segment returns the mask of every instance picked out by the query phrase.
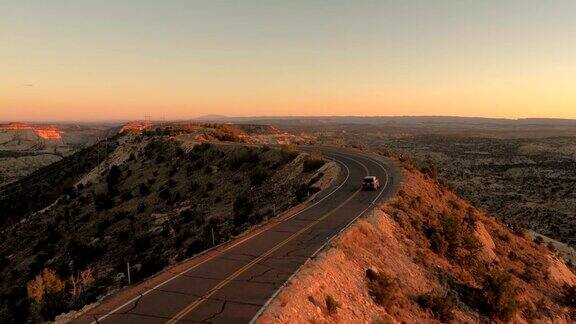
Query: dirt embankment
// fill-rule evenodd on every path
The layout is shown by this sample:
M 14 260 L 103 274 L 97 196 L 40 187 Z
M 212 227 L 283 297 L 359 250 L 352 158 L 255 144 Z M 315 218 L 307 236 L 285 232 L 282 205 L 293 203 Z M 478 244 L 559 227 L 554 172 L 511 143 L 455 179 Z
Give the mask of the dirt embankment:
M 488 320 L 499 322 L 543 322 L 566 323 L 574 320 L 574 302 L 565 284 L 572 285 L 576 277 L 560 258 L 542 244 L 537 244 L 520 230 L 513 231 L 499 223 L 495 218 L 475 208 L 433 179 L 410 166 L 405 164 L 404 181 L 397 196 L 380 207 L 374 215 L 360 220 L 333 242 L 331 246 L 305 265 L 302 270 L 272 302 L 259 319 L 259 323 L 333 323 L 408 323 L 453 322 L 477 323 Z

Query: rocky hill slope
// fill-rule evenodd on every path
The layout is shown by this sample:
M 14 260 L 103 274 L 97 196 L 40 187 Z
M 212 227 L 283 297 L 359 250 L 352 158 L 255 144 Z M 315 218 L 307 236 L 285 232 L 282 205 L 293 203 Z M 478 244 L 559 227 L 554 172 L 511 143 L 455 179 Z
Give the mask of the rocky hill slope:
M 475 323 L 488 321 L 525 323 L 530 322 L 567 323 L 574 321 L 576 312 L 576 277 L 559 256 L 539 241 L 534 241 L 521 230 L 513 230 L 468 203 L 427 174 L 421 172 L 405 161 L 404 181 L 396 198 L 381 206 L 375 214 L 361 220 L 345 232 L 314 260 L 309 261 L 270 305 L 259 319 L 259 323 L 293 322 L 338 323 L 415 323 L 454 322 Z
M 15 190 L 0 198 L 4 213 L 0 234 L 0 322 L 4 323 L 48 320 L 65 311 L 79 308 L 127 284 L 126 272 L 127 262 L 131 264 L 131 283 L 139 282 L 171 264 L 187 258 L 243 232 L 252 226 L 304 200 L 314 191 L 323 174 L 317 171 L 325 162 L 297 152 L 290 148 L 250 147 L 235 144 L 221 145 L 188 141 L 169 131 L 155 131 L 141 134 L 128 133 L 115 136 L 106 143 L 106 154 L 97 148 L 89 148 L 61 161 L 62 165 L 54 169 L 37 171 L 34 181 L 17 183 L 22 190 Z M 98 151 L 103 162 L 96 158 Z

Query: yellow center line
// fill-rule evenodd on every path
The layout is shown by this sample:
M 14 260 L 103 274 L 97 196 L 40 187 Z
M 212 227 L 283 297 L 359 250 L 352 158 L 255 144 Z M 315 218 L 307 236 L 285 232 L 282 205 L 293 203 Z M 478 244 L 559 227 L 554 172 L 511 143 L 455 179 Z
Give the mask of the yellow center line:
M 329 212 L 284 240 L 264 254 L 258 257 L 232 274 L 210 290 L 208 294 L 198 299 L 197 299 L 181 311 L 166 323 L 175 323 L 180 320 L 195 309 L 207 299 L 214 295 L 217 291 L 236 278 L 248 269 L 285 245 L 290 241 L 310 228 L 331 215 L 355 197 L 361 190 L 357 190 L 355 193 L 335 208 Z

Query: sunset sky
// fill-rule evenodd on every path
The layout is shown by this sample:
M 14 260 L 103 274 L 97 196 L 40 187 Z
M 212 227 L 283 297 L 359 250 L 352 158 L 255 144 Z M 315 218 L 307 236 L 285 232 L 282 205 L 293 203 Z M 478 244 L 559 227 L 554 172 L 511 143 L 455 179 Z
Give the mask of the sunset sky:
M 576 0 L 482 0 L 341 1 L 337 0 L 196 1 L 96 0 L 44 1 L 0 0 L 0 120 L 100 120 L 156 118 L 183 119 L 209 114 L 236 116 L 321 115 L 442 115 L 519 118 L 528 117 L 576 118 Z

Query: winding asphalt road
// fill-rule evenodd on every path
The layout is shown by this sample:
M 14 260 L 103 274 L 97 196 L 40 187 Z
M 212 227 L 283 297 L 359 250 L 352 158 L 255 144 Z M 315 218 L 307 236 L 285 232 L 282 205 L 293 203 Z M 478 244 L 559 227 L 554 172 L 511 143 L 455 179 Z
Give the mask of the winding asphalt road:
M 342 172 L 332 186 L 318 194 L 304 209 L 284 220 L 246 237 L 233 244 L 222 246 L 181 272 L 174 273 L 166 280 L 141 292 L 137 296 L 109 311 L 104 311 L 99 307 L 78 318 L 75 322 L 82 323 L 100 322 L 108 323 L 248 323 L 256 317 L 265 305 L 306 260 L 313 256 L 326 245 L 328 241 L 357 218 L 370 211 L 374 204 L 395 194 L 400 180 L 400 174 L 395 164 L 380 157 L 345 149 L 324 147 L 320 149 L 324 155 L 340 164 Z M 367 175 L 375 175 L 380 178 L 383 188 L 372 192 L 359 191 L 361 179 Z M 301 150 L 319 150 L 305 147 Z

